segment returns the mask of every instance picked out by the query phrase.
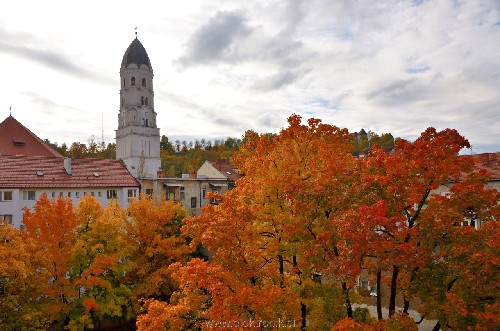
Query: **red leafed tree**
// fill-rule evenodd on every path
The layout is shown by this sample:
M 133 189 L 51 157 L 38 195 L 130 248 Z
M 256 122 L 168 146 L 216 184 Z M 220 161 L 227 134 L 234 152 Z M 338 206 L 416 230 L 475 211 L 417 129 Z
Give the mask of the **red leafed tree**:
M 452 312 L 462 300 L 469 311 L 465 314 L 469 317 L 486 313 L 488 309 L 495 310 L 495 306 L 487 305 L 496 302 L 483 291 L 478 291 L 483 300 L 466 298 L 455 283 L 465 282 L 466 287 L 470 289 L 474 280 L 467 274 L 481 266 L 486 260 L 473 264 L 475 254 L 492 257 L 486 243 L 492 243 L 497 227 L 499 196 L 497 191 L 484 189 L 485 179 L 484 174 L 475 173 L 471 159 L 457 156 L 460 150 L 468 146 L 468 142 L 454 130 L 447 129 L 439 132 L 430 127 L 413 144 L 400 139 L 392 155 L 377 149 L 372 150 L 371 155 L 361 162 L 362 168 L 360 192 L 364 205 L 347 211 L 344 232 L 340 231 L 339 235 L 365 248 L 358 262 L 370 268 L 373 274 L 378 274 L 379 282 L 385 278 L 390 289 L 388 309 L 390 316 L 394 316 L 396 309 L 396 295 L 401 295 L 403 302 L 403 312 L 407 314 L 412 299 L 417 297 L 424 302 L 422 310 L 427 314 L 441 316 L 439 325 L 466 327 L 465 319 L 458 321 L 453 313 L 447 313 L 445 307 L 450 307 Z M 493 274 L 484 270 L 486 288 L 497 289 L 498 282 L 489 279 Z M 485 228 L 477 231 L 472 227 L 461 227 L 465 220 L 469 224 L 486 223 Z M 461 258 L 460 264 L 456 258 L 458 251 Z M 439 194 L 448 187 L 449 193 Z M 385 272 L 389 277 L 379 277 Z M 476 280 L 482 279 L 478 274 Z
M 26 231 L 26 236 L 36 242 L 41 252 L 46 256 L 48 264 L 44 267 L 48 271 L 46 281 L 39 285 L 44 288 L 44 293 L 48 298 L 44 303 L 44 309 L 49 319 L 54 319 L 63 317 L 69 312 L 70 306 L 69 300 L 74 297 L 77 293 L 72 287 L 68 275 L 68 262 L 71 256 L 71 248 L 76 235 L 74 230 L 77 223 L 71 200 L 67 198 L 59 197 L 55 200 L 50 200 L 44 193 L 36 203 L 33 212 L 27 208 L 24 213 L 23 220 Z

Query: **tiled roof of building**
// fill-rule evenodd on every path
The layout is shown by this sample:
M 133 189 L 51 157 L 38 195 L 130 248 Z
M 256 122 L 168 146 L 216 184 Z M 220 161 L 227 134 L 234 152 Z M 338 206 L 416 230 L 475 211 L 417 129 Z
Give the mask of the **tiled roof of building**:
M 74 188 L 97 187 L 138 187 L 139 183 L 130 173 L 122 162 L 118 160 L 102 159 L 71 159 L 71 177 L 66 171 L 64 165 L 64 159 L 55 157 L 39 156 L 12 156 L 4 155 L 0 157 L 0 188 Z
M 125 69 L 130 63 L 135 63 L 139 68 L 141 64 L 145 64 L 151 69 L 152 69 L 149 57 L 144 47 L 140 41 L 136 37 L 129 46 L 126 51 L 123 58 L 121 66 Z
M 216 161 L 209 161 L 212 165 L 214 167 L 226 177 L 231 181 L 236 181 L 240 176 L 237 172 L 233 165 L 226 159 L 220 159 Z
M 495 153 L 487 153 L 465 156 L 473 158 L 476 169 L 484 169 L 488 171 L 490 175 L 490 180 L 500 180 L 500 151 Z
M 63 156 L 47 144 L 25 127 L 13 117 L 9 115 L 0 125 L 0 155 L 31 155 L 63 158 Z

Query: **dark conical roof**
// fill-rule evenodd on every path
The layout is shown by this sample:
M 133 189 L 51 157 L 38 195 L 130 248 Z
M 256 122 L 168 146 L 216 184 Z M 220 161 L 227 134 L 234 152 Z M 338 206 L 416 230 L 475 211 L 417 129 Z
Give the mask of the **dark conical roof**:
M 138 65 L 145 64 L 151 69 L 152 68 L 149 57 L 144 47 L 136 37 L 131 43 L 124 54 L 121 66 L 126 68 L 129 64 L 134 63 Z

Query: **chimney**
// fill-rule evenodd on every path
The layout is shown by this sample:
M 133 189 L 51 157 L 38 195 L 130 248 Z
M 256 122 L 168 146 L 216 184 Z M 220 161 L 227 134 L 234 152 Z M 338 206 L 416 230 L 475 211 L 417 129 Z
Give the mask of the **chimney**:
M 72 176 L 71 165 L 71 158 L 64 158 L 64 166 L 65 170 L 69 176 Z

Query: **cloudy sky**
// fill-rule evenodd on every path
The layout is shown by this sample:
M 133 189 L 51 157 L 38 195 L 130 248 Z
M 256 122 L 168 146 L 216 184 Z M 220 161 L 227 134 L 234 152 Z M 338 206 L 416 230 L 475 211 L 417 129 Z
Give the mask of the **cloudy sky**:
M 31 1 L 17 0 L 3 4 L 0 16 L 0 62 L 2 66 L 0 82 L 0 122 L 9 115 L 10 105 L 14 117 L 42 138 L 60 143 L 87 142 L 91 136 L 113 142 L 119 107 L 119 69 L 124 52 L 134 38 L 134 28 L 138 26 L 138 37 L 148 52 L 154 71 L 155 105 L 161 134 L 176 139 L 241 137 L 248 128 L 260 132 L 277 132 L 286 125 L 287 117 L 295 113 L 354 131 L 362 128 L 380 133 L 390 132 L 394 135 L 412 140 L 428 127 L 455 128 L 472 142 L 474 153 L 500 151 L 500 0 L 397 0 L 377 1 L 331 0 L 277 1 L 269 0 L 235 1 L 209 0 L 172 1 Z

